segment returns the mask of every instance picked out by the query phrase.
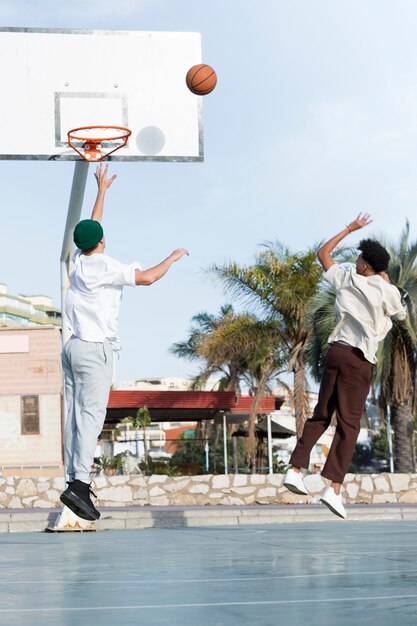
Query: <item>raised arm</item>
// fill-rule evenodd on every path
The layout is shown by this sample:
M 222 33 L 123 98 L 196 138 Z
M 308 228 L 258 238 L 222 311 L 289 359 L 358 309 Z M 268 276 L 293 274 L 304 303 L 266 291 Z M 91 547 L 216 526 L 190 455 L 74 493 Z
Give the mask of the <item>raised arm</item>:
M 324 270 L 327 271 L 334 263 L 331 253 L 340 242 L 348 235 L 353 232 L 362 228 L 372 222 L 368 213 L 362 214 L 360 213 L 356 219 L 346 226 L 344 230 L 339 233 L 326 242 L 317 252 L 317 256 Z
M 169 257 L 157 265 L 144 271 L 138 270 L 135 271 L 135 285 L 149 286 L 159 280 L 165 275 L 172 265 L 172 264 L 180 259 L 185 255 L 189 254 L 187 250 L 182 248 L 173 251 Z
M 95 177 L 97 182 L 98 188 L 96 200 L 92 212 L 91 219 L 100 222 L 102 221 L 103 209 L 105 195 L 107 190 L 116 178 L 118 176 L 114 174 L 111 178 L 107 178 L 108 170 L 108 164 L 103 168 L 101 163 L 97 167 L 95 173 Z

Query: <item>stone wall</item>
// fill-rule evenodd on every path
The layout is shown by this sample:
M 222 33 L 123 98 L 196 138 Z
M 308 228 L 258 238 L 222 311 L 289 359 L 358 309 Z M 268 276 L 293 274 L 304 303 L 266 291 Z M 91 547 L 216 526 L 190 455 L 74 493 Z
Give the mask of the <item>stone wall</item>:
M 281 504 L 316 503 L 328 483 L 319 475 L 306 476 L 305 482 L 311 494 L 309 497 L 298 496 L 287 491 L 282 484 L 284 478 L 282 474 L 270 475 L 235 475 L 210 475 L 186 477 L 169 477 L 164 475 L 142 476 L 100 476 L 93 479 L 92 487 L 98 498 L 97 506 L 127 507 L 131 506 L 222 505 Z M 346 502 L 362 504 L 389 503 L 417 503 L 417 474 L 347 474 L 342 496 Z M 0 509 L 43 508 L 60 507 L 59 495 L 65 487 L 64 478 L 34 478 L 8 477 L 0 479 Z

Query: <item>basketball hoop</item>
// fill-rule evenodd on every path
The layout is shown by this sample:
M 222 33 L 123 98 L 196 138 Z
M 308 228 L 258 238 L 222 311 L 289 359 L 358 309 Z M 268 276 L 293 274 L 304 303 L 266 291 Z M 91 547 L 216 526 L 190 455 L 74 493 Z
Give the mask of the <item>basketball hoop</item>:
M 102 160 L 126 145 L 131 132 L 128 128 L 118 126 L 100 125 L 95 126 L 88 126 L 76 128 L 68 132 L 68 143 L 84 160 L 94 162 Z M 103 153 L 103 152 L 107 147 L 108 151 Z M 104 147 L 103 144 L 109 144 Z

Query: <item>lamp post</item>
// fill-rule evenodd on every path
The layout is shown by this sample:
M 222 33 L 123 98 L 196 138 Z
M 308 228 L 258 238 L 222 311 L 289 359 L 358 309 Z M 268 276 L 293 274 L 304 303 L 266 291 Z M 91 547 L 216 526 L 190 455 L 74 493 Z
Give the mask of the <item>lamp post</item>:
M 228 475 L 228 465 L 227 444 L 227 431 L 226 414 L 223 414 L 223 424 L 224 454 L 224 467 L 225 475 Z
M 205 456 L 205 473 L 208 474 L 209 472 L 209 444 L 207 439 L 206 439 L 204 448 Z
M 386 423 L 387 430 L 388 450 L 388 456 L 390 471 L 390 473 L 394 473 L 393 447 L 392 440 L 391 417 L 391 410 L 390 406 L 387 406 Z
M 268 443 L 268 456 L 269 474 L 273 474 L 273 467 L 272 446 L 272 435 L 271 418 L 271 414 L 267 414 L 267 421 Z

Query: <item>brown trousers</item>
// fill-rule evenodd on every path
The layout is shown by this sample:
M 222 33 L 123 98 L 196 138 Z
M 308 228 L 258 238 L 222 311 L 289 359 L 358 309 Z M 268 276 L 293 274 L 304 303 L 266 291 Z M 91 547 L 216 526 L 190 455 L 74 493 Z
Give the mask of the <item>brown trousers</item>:
M 337 420 L 337 427 L 329 454 L 321 475 L 337 483 L 342 483 L 352 458 L 360 427 L 360 421 L 370 387 L 373 367 L 371 363 L 367 361 L 360 350 L 347 345 L 335 343 L 330 346 L 325 359 L 324 369 L 319 392 L 318 402 L 315 408 L 312 418 L 306 421 L 303 432 L 290 459 L 290 464 L 296 467 L 308 468 L 311 450 L 321 436 L 330 425 L 332 415 L 336 410 Z

